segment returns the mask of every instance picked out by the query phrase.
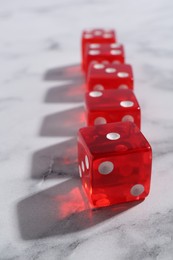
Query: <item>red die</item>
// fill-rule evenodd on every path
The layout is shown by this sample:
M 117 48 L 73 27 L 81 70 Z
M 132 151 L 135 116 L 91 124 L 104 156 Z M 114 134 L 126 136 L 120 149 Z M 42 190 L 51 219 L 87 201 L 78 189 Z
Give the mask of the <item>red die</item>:
M 98 63 L 94 64 L 92 63 L 89 67 L 87 78 L 87 85 L 88 91 L 94 90 L 113 89 L 118 89 L 116 88 L 123 89 L 133 89 L 133 73 L 132 68 L 130 65 L 126 64 L 106 64 Z
M 152 151 L 150 145 L 143 135 L 134 123 L 128 122 L 113 123 L 109 124 L 83 128 L 79 130 L 78 137 L 78 150 L 79 172 L 85 190 L 90 200 L 95 207 L 101 207 L 123 202 L 134 201 L 143 199 L 148 195 L 150 188 L 151 169 L 152 159 Z
M 113 30 L 95 29 L 91 29 L 93 30 L 84 30 L 82 34 L 82 40 L 81 38 L 82 44 L 82 50 L 81 48 L 82 54 L 82 66 L 84 70 L 84 57 L 86 45 L 89 43 L 95 44 L 110 43 L 114 43 L 116 42 L 116 38 L 115 31 Z
M 86 73 L 88 72 L 88 68 L 91 62 L 95 63 L 99 62 L 104 64 L 115 63 L 115 64 L 124 63 L 125 60 L 124 55 L 124 48 L 122 44 L 117 43 L 114 43 L 110 44 L 89 44 L 86 46 L 84 60 L 84 65 Z
M 117 122 L 121 121 L 126 122 L 124 121 L 129 121 L 134 122 L 140 129 L 140 107 L 133 91 L 128 89 L 110 89 L 112 90 L 97 91 L 93 91 L 86 93 L 85 97 L 86 109 L 87 125 L 91 126 L 101 124 Z

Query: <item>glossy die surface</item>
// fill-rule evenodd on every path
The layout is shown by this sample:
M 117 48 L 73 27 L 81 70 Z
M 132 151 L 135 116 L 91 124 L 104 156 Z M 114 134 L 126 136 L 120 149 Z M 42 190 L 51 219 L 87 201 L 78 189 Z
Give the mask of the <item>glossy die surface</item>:
M 113 43 L 111 44 L 89 44 L 86 46 L 84 58 L 84 65 L 86 73 L 88 72 L 89 65 L 92 63 L 114 64 L 124 63 L 125 61 L 124 48 L 122 44 L 117 43 Z
M 95 64 L 91 64 L 88 71 L 87 78 L 87 90 L 90 91 L 94 90 L 113 89 L 133 89 L 133 73 L 131 65 L 125 64 L 107 64 L 97 63 Z
M 122 123 L 113 123 L 109 124 L 83 128 L 79 130 L 78 137 L 78 154 L 79 170 L 83 186 L 90 200 L 95 207 L 99 207 L 111 205 L 124 202 L 140 200 L 144 199 L 149 194 L 151 174 L 152 152 L 150 145 L 143 135 L 134 123 L 128 122 Z
M 133 122 L 140 128 L 141 117 L 140 116 L 140 107 L 138 102 L 133 91 L 128 89 L 110 89 L 112 90 L 97 91 L 93 91 L 85 93 L 86 115 L 87 121 L 87 125 L 90 126 L 101 124 L 111 123 L 116 122 L 120 122 L 120 121 L 124 122 L 128 121 Z
M 96 29 L 93 29 L 89 30 L 84 30 L 82 34 L 81 43 L 81 47 L 82 65 L 83 70 L 84 68 L 84 57 L 85 51 L 87 44 L 96 44 L 111 43 L 115 43 L 117 41 L 115 32 L 114 30 Z M 93 45 L 93 49 L 94 49 L 96 45 Z

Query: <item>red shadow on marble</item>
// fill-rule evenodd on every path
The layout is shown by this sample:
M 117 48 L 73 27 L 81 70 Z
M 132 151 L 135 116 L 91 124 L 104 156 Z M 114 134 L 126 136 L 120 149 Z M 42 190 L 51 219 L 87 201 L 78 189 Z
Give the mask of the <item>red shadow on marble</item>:
M 88 228 L 93 227 L 102 222 L 114 217 L 118 214 L 120 214 L 133 207 L 140 203 L 141 201 L 131 203 L 121 204 L 115 206 L 103 208 L 98 210 L 95 210 L 90 206 L 81 186 L 81 183 L 79 179 L 78 180 L 71 179 L 60 183 L 52 187 L 41 191 L 29 197 L 24 199 L 17 204 L 18 223 L 20 232 L 23 239 L 28 240 L 48 237 L 52 236 L 63 235 L 80 231 Z

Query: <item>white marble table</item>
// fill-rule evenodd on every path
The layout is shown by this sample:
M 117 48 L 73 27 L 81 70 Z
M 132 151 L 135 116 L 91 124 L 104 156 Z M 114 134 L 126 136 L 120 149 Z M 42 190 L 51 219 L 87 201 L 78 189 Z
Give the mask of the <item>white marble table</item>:
M 32 1 L 12 0 L 0 1 L 0 4 L 0 152 L 0 259 L 33 260 L 122 260 L 139 260 L 146 259 L 173 260 L 173 112 L 173 38 L 172 34 L 173 24 L 173 1 L 169 0 L 109 0 L 105 1 L 73 0 L 38 0 Z M 90 27 L 117 28 L 119 41 L 125 44 L 127 61 L 133 65 L 135 76 L 135 92 L 142 109 L 142 130 L 153 147 L 153 166 L 151 192 L 149 197 L 143 203 L 127 206 L 123 205 L 94 211 L 90 209 L 82 189 L 77 170 L 75 138 L 77 129 L 83 125 L 83 94 L 82 79 L 79 68 L 80 58 L 80 36 L 82 29 Z

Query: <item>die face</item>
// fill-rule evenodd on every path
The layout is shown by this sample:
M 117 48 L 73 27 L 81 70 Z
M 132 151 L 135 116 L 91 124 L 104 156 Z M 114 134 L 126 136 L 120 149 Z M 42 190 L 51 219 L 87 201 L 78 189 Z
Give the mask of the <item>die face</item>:
M 79 131 L 86 145 L 90 150 L 90 152 L 93 156 L 91 170 L 91 184 L 90 197 L 94 206 L 99 207 L 106 206 L 118 203 L 143 199 L 148 195 L 150 187 L 152 153 L 150 145 L 136 126 L 132 123 L 114 123 L 100 126 L 84 128 Z
M 124 48 L 122 44 L 116 43 L 112 43 L 114 44 L 97 44 L 97 48 L 92 49 L 92 44 L 88 44 L 85 49 L 84 58 L 84 66 L 87 73 L 88 70 L 88 66 L 89 68 L 90 63 L 94 62 L 103 63 L 116 63 L 114 64 L 124 63 L 125 61 Z
M 88 148 L 83 141 L 83 140 L 80 135 L 78 138 L 78 161 L 79 175 L 81 179 L 82 183 L 83 186 L 88 196 L 90 197 L 91 190 L 92 178 L 91 169 L 92 161 L 90 153 L 88 149 Z
M 82 41 L 84 44 L 93 43 L 101 43 L 99 44 L 106 43 L 113 43 L 117 41 L 115 31 L 112 29 L 95 28 L 95 29 L 84 30 L 82 34 Z
M 132 67 L 128 64 L 113 64 L 91 63 L 88 70 L 87 79 L 87 89 L 88 91 L 110 89 L 133 89 L 133 74 Z
M 93 91 L 86 93 L 85 97 L 86 109 L 87 125 L 90 126 L 108 123 L 119 122 L 121 121 L 126 122 L 124 121 L 129 121 L 134 122 L 140 129 L 140 107 L 138 102 L 132 90 L 125 89 L 125 90 L 121 89 L 115 90 L 117 89 L 110 89 L 112 90 L 98 91 Z
M 112 156 L 107 157 L 103 157 L 99 159 L 93 160 L 93 174 L 92 178 L 93 182 L 93 188 L 105 188 L 121 186 L 125 184 L 130 187 L 134 185 L 134 183 L 141 183 L 146 186 L 145 193 L 149 194 L 148 193 L 148 189 L 147 182 L 150 181 L 151 165 L 151 150 L 143 150 L 131 153 L 127 152 L 123 154 Z
M 85 141 L 87 147 L 89 147 L 90 152 L 92 156 L 96 159 L 97 158 L 123 153 L 123 154 L 131 151 L 150 150 L 151 148 L 148 142 L 135 124 L 130 122 L 119 122 L 117 123 L 111 123 L 104 125 L 93 126 L 81 128 L 79 132 Z M 115 133 L 116 142 L 110 142 L 109 137 L 108 137 L 110 133 Z
M 102 195 L 104 193 L 104 199 L 105 206 L 114 204 L 118 203 L 131 201 L 144 199 L 149 193 L 150 188 L 151 170 L 151 160 L 152 156 L 151 154 L 151 150 L 146 150 L 138 152 L 129 153 L 122 155 L 118 155 L 110 157 L 105 157 L 94 161 L 93 172 L 93 184 L 92 191 L 93 189 L 92 198 L 93 204 L 96 206 L 103 206 Z
M 81 42 L 82 48 L 82 65 L 84 68 L 84 56 L 86 45 L 90 43 L 93 44 L 93 50 L 96 46 L 95 44 L 111 43 L 115 43 L 117 41 L 115 31 L 113 30 L 109 30 L 101 29 L 97 28 L 99 29 L 85 30 L 83 31 L 82 36 Z

